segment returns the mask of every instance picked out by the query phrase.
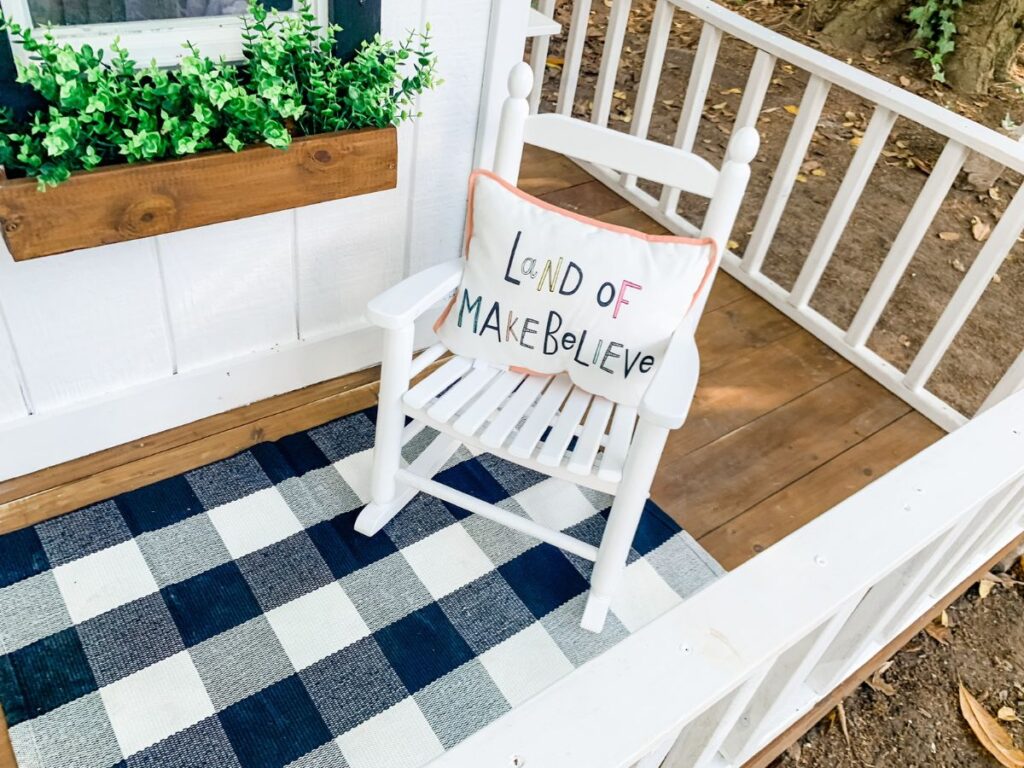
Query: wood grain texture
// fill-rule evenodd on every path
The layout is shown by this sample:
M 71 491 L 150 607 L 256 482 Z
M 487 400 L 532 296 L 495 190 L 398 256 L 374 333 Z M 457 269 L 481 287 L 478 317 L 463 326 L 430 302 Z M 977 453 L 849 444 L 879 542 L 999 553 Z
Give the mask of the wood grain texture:
M 0 218 L 6 243 L 16 261 L 135 239 L 377 191 L 396 186 L 397 142 L 394 128 L 384 128 L 297 138 L 286 152 L 268 147 L 254 147 L 238 153 L 219 151 L 168 161 L 125 165 L 78 173 L 62 184 L 41 194 L 31 178 L 0 183 Z
M 18 768 L 15 758 L 5 717 L 2 706 L 0 704 L 0 768 Z
M 270 441 L 313 427 L 373 405 L 376 401 L 378 370 L 371 369 L 251 406 L 158 435 L 149 440 L 117 447 L 55 468 L 4 483 L 0 488 L 4 499 L 14 493 L 23 494 L 0 505 L 0 534 L 16 530 L 230 456 L 261 442 Z
M 910 408 L 859 371 L 851 370 L 797 399 L 697 450 L 678 457 L 667 449 L 652 490 L 652 497 L 692 535 L 698 539 L 894 421 L 908 412 Z
M 0 482 L 0 505 L 93 475 L 159 453 L 284 412 L 300 408 L 310 403 L 342 394 L 350 390 L 376 382 L 378 378 L 378 368 L 370 368 L 219 414 L 42 470 Z
M 855 493 L 945 435 L 944 431 L 916 412 L 910 412 L 763 501 L 751 507 L 728 522 L 701 537 L 700 542 L 726 569 L 734 568 Z

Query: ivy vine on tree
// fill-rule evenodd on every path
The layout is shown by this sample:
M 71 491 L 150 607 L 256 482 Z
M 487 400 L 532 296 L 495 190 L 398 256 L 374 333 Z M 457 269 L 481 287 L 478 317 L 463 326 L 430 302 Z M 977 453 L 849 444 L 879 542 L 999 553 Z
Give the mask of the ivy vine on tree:
M 0 18 L 0 23 L 31 56 L 31 62 L 19 65 L 18 79 L 39 93 L 45 106 L 19 122 L 9 111 L 0 112 L 0 161 L 10 175 L 22 174 L 39 179 L 40 189 L 66 180 L 72 172 L 120 162 L 156 161 L 224 147 L 235 151 L 260 142 L 282 149 L 296 136 L 369 127 L 386 127 L 413 118 L 417 95 L 440 84 L 428 28 L 397 43 L 374 36 L 347 63 L 333 55 L 332 42 L 338 26 L 319 27 L 308 0 L 302 0 L 296 14 L 269 10 L 258 0 L 250 0 L 243 33 L 243 60 L 237 64 L 209 58 L 190 44 L 177 69 L 138 65 L 115 40 L 108 61 L 101 49 L 58 43 L 48 30 L 36 38 L 32 30 Z
M 919 5 L 913 6 L 907 14 L 907 18 L 915 27 L 915 38 L 921 43 L 915 52 L 916 57 L 927 60 L 932 69 L 932 79 L 945 83 L 945 72 L 943 66 L 946 57 L 955 50 L 955 38 L 957 31 L 955 16 L 958 10 L 963 4 L 963 0 L 925 0 Z

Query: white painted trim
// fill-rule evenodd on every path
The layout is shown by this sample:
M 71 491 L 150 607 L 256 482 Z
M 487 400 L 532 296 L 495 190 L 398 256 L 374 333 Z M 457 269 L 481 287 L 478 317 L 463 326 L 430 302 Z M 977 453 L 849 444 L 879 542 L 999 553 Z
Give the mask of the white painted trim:
M 380 357 L 381 337 L 378 330 L 362 322 L 347 331 L 312 340 L 297 341 L 273 350 L 226 361 L 183 374 L 176 375 L 60 409 L 37 414 L 0 425 L 0 480 L 8 479 L 147 436 L 285 392 L 291 391 L 376 364 Z M 417 339 L 424 347 L 431 331 L 425 324 L 418 329 Z
M 522 60 L 531 18 L 530 0 L 491 0 L 491 11 L 487 47 L 487 56 L 482 84 L 477 129 L 474 167 L 492 168 L 502 105 L 508 93 L 507 88 L 508 74 L 515 64 Z
M 161 67 L 176 65 L 187 52 L 183 46 L 190 41 L 204 54 L 216 59 L 222 56 L 231 62 L 242 59 L 242 16 L 212 16 L 174 19 L 119 22 L 78 25 L 56 25 L 48 28 L 57 40 L 79 46 L 87 44 L 108 51 L 115 38 L 142 65 L 148 64 L 152 59 Z M 1 0 L 0 5 L 11 20 L 40 34 L 45 27 L 33 21 L 28 0 Z M 328 20 L 328 3 L 324 0 L 311 0 L 320 25 L 326 27 Z M 28 54 L 12 39 L 12 51 L 19 60 L 28 61 Z

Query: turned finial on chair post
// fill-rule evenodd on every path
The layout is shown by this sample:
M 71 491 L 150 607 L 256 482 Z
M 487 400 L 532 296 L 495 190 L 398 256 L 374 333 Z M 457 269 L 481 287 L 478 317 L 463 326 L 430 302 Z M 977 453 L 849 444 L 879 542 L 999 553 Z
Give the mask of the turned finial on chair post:
M 493 171 L 500 176 L 513 184 L 517 182 L 520 168 L 523 146 L 524 125 L 529 113 L 528 97 L 533 87 L 533 74 L 529 65 L 521 61 L 513 67 L 509 75 L 508 84 L 509 95 L 502 107 Z

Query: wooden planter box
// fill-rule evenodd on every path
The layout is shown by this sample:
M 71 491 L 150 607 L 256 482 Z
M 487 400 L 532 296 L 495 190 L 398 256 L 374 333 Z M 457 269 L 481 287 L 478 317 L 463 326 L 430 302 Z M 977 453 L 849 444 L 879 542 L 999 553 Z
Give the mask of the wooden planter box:
M 113 166 L 76 174 L 58 186 L 39 193 L 35 178 L 0 181 L 0 219 L 6 244 L 16 261 L 162 234 L 392 188 L 397 184 L 397 134 L 394 128 L 342 132 L 298 138 L 284 151 L 265 146 L 246 149 L 240 152 L 214 151 L 174 160 Z

